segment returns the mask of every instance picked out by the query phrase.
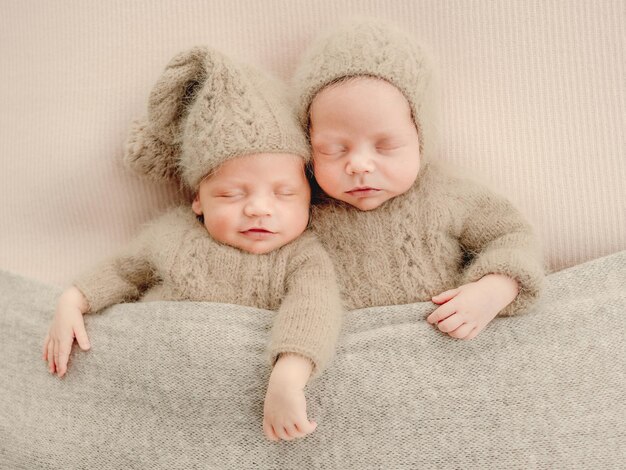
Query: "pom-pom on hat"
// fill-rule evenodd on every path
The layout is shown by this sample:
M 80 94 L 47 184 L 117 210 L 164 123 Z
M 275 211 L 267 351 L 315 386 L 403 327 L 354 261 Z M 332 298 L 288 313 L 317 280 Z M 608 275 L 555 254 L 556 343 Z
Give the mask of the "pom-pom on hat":
M 429 158 L 433 153 L 437 144 L 436 130 L 437 126 L 434 105 L 436 94 L 434 89 L 433 70 L 429 56 L 422 46 L 410 35 L 383 21 L 367 19 L 349 22 L 317 38 L 305 53 L 294 75 L 294 86 L 297 97 L 297 107 L 298 117 L 305 130 L 309 125 L 309 109 L 314 98 L 324 87 L 341 79 L 349 77 L 367 76 L 386 80 L 401 91 L 409 103 L 413 119 L 418 130 L 422 160 Z
M 237 63 L 215 50 L 205 47 L 197 47 L 179 54 L 171 60 L 150 94 L 147 117 L 134 121 L 125 148 L 124 161 L 131 169 L 155 179 L 175 180 L 195 191 L 202 179 L 226 161 L 235 157 L 259 153 L 290 153 L 301 156 L 307 163 L 310 154 L 305 135 L 299 124 L 285 86 L 279 81 L 250 66 Z

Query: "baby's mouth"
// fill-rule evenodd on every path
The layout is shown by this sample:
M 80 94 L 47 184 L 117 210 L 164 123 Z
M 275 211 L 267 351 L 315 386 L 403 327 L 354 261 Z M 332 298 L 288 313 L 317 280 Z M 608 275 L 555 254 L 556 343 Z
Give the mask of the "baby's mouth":
M 348 191 L 346 191 L 346 193 L 356 197 L 365 197 L 372 196 L 376 194 L 381 190 L 379 189 L 367 186 L 363 186 L 361 187 L 355 187 Z
M 249 238 L 259 240 L 269 238 L 276 233 L 264 228 L 254 227 L 240 232 L 240 233 Z

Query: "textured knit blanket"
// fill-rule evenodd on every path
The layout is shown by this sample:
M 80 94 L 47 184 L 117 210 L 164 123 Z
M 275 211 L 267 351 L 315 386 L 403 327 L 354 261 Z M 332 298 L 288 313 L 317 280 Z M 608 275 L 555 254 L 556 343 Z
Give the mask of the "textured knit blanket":
M 318 421 L 318 429 L 304 440 L 269 442 L 262 435 L 262 406 L 269 370 L 262 358 L 273 313 L 246 307 L 211 303 L 159 302 L 118 305 L 85 319 L 93 348 L 86 353 L 74 348 L 68 375 L 62 379 L 48 373 L 40 351 L 59 290 L 0 272 L 0 469 L 93 469 L 110 468 L 191 469 L 338 469 L 399 468 L 606 469 L 625 468 L 626 454 L 626 251 L 549 275 L 547 292 L 540 305 L 526 315 L 495 319 L 474 341 L 455 340 L 437 331 L 424 320 L 436 306 L 426 303 L 365 309 L 348 313 L 337 354 L 326 373 L 306 387 L 309 417 Z

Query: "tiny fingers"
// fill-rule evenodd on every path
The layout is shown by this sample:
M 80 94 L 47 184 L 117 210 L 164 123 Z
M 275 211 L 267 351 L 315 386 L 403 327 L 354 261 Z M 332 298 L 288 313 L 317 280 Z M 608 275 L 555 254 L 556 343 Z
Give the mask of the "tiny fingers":
M 441 293 L 435 296 L 433 296 L 431 300 L 435 303 L 440 304 L 440 303 L 444 303 L 455 297 L 460 291 L 459 287 L 454 289 L 448 290 Z
M 59 354 L 57 362 L 58 375 L 61 377 L 67 372 L 67 366 L 73 341 L 73 339 L 69 338 L 60 343 L 59 350 Z
M 474 338 L 479 334 L 481 330 L 479 327 L 476 327 L 463 339 L 470 340 Z
M 264 429 L 264 433 L 269 439 L 273 441 L 286 440 L 292 440 L 287 431 L 283 425 L 276 422 L 271 422 L 270 420 L 264 419 L 263 425 Z
M 306 434 L 309 434 L 313 432 L 317 427 L 317 423 L 314 421 L 309 421 L 307 420 L 303 422 L 300 422 L 297 424 L 299 429 Z
M 452 315 L 456 312 L 456 306 L 452 303 L 448 303 L 443 305 L 442 305 L 433 311 L 426 319 L 426 321 L 436 326 L 438 325 L 438 323 L 444 320 Z
M 293 439 L 302 437 L 306 435 L 306 433 L 305 433 L 298 428 L 297 424 L 293 423 L 294 424 L 287 425 L 286 424 L 285 429 L 288 435 Z
M 50 373 L 54 373 L 55 372 L 54 363 L 54 342 L 53 340 L 49 340 L 48 345 L 47 358 L 48 364 L 48 368 Z
M 58 339 L 54 341 L 53 355 L 53 359 L 56 371 L 58 372 L 59 366 L 59 356 L 60 342 Z
M 451 315 L 437 324 L 437 328 L 444 333 L 448 333 L 453 332 L 461 328 L 465 323 L 463 316 L 459 312 L 455 312 L 455 313 Z
M 44 341 L 42 355 L 42 359 L 45 361 L 49 360 L 48 359 L 48 346 L 50 339 L 50 338 L 49 334 L 47 334 Z
M 274 441 L 284 440 L 287 441 L 291 441 L 295 439 L 304 437 L 314 431 L 317 427 L 317 423 L 306 420 L 291 424 L 282 425 L 278 424 L 271 425 L 270 423 L 264 420 L 263 426 L 264 430 L 264 433 L 269 440 Z
M 90 342 L 87 333 L 85 329 L 84 324 L 79 324 L 74 330 L 74 334 L 77 342 L 80 348 L 84 350 L 90 350 Z
M 448 332 L 448 335 L 457 339 L 464 339 L 473 331 L 474 327 L 473 325 L 467 323 L 463 323 L 462 325 L 452 331 Z
M 268 422 L 268 421 L 264 419 L 263 422 L 263 430 L 266 437 L 271 441 L 275 441 L 275 442 L 280 440 L 278 436 L 276 434 L 273 428 Z
M 289 441 L 293 439 L 294 438 L 290 437 L 285 427 L 281 425 L 274 425 L 273 428 L 274 432 L 277 434 L 280 439 Z

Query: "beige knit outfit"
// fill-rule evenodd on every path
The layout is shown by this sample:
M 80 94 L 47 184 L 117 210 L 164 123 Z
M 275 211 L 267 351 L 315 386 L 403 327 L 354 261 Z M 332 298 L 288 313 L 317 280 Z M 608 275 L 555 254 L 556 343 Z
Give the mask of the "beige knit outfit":
M 252 254 L 215 241 L 188 206 L 172 210 L 147 226 L 131 244 L 114 257 L 78 278 L 74 283 L 86 297 L 91 311 L 97 311 L 115 303 L 135 301 L 145 294 L 151 300 L 182 300 L 232 303 L 277 311 L 268 347 L 268 360 L 272 367 L 280 353 L 294 352 L 311 359 L 314 365 L 312 376 L 319 376 L 333 355 L 341 324 L 342 307 L 332 262 L 315 236 L 309 231 L 283 247 L 266 254 Z M 300 155 L 306 163 L 310 157 L 309 148 L 285 89 L 279 82 L 248 66 L 236 63 L 214 50 L 199 46 L 174 57 L 151 92 L 147 118 L 135 121 L 126 146 L 124 160 L 129 167 L 152 178 L 177 180 L 182 187 L 195 191 L 203 178 L 231 158 L 258 153 L 289 153 Z
M 234 157 L 259 153 L 289 153 L 301 156 L 307 162 L 311 156 L 304 132 L 298 127 L 292 104 L 281 82 L 248 65 L 237 63 L 215 50 L 204 47 L 196 47 L 174 56 L 150 93 L 147 117 L 134 122 L 127 142 L 124 159 L 126 164 L 135 171 L 152 178 L 180 181 L 189 189 L 196 190 L 201 180 L 226 161 Z
M 436 160 L 438 139 L 435 133 L 437 126 L 433 72 L 426 52 L 411 36 L 384 22 L 369 20 L 350 23 L 320 37 L 305 54 L 295 74 L 294 85 L 299 98 L 298 113 L 302 126 L 308 127 L 309 107 L 316 94 L 329 84 L 344 77 L 367 76 L 386 80 L 398 88 L 409 102 L 420 140 L 421 169 L 414 184 L 406 193 L 387 201 L 374 210 L 364 211 L 322 194 L 313 208 L 312 225 L 334 262 L 347 309 L 425 301 L 442 292 L 479 279 L 489 273 L 505 274 L 517 280 L 520 287 L 519 295 L 499 315 L 512 315 L 530 308 L 540 296 L 544 278 L 541 246 L 532 228 L 508 201 L 472 180 L 456 176 Z
M 319 375 L 331 359 L 340 328 L 342 308 L 331 260 L 315 236 L 309 231 L 283 247 L 263 255 L 248 253 L 215 241 L 189 208 L 183 207 L 170 211 L 151 223 L 119 254 L 78 278 L 75 283 L 88 300 L 90 311 L 97 311 L 116 303 L 136 301 L 152 288 L 151 300 L 181 300 L 230 303 L 276 311 L 268 349 L 268 361 L 272 366 L 281 352 L 295 352 L 311 359 L 314 364 L 313 376 Z
M 436 163 L 427 163 L 421 169 L 416 182 L 408 192 L 387 201 L 372 211 L 361 211 L 346 203 L 329 198 L 323 198 L 313 206 L 312 228 L 334 261 L 341 290 L 347 309 L 428 301 L 439 293 L 479 279 L 489 273 L 505 274 L 517 280 L 520 286 L 520 292 L 514 301 L 499 314 L 510 315 L 524 311 L 536 302 L 542 289 L 544 276 L 540 245 L 531 227 L 517 210 L 504 198 L 485 189 L 475 182 L 452 175 Z M 472 258 L 469 264 L 464 264 L 468 256 Z
M 315 96 L 327 85 L 342 78 L 363 76 L 379 78 L 390 83 L 400 90 L 408 101 L 420 138 L 420 151 L 422 162 L 437 152 L 438 116 L 436 102 L 436 81 L 433 76 L 434 71 L 429 54 L 413 37 L 385 22 L 377 20 L 349 22 L 334 30 L 329 31 L 321 35 L 304 54 L 294 76 L 293 82 L 297 99 L 296 104 L 298 117 L 303 127 L 307 130 L 309 121 L 309 107 Z

